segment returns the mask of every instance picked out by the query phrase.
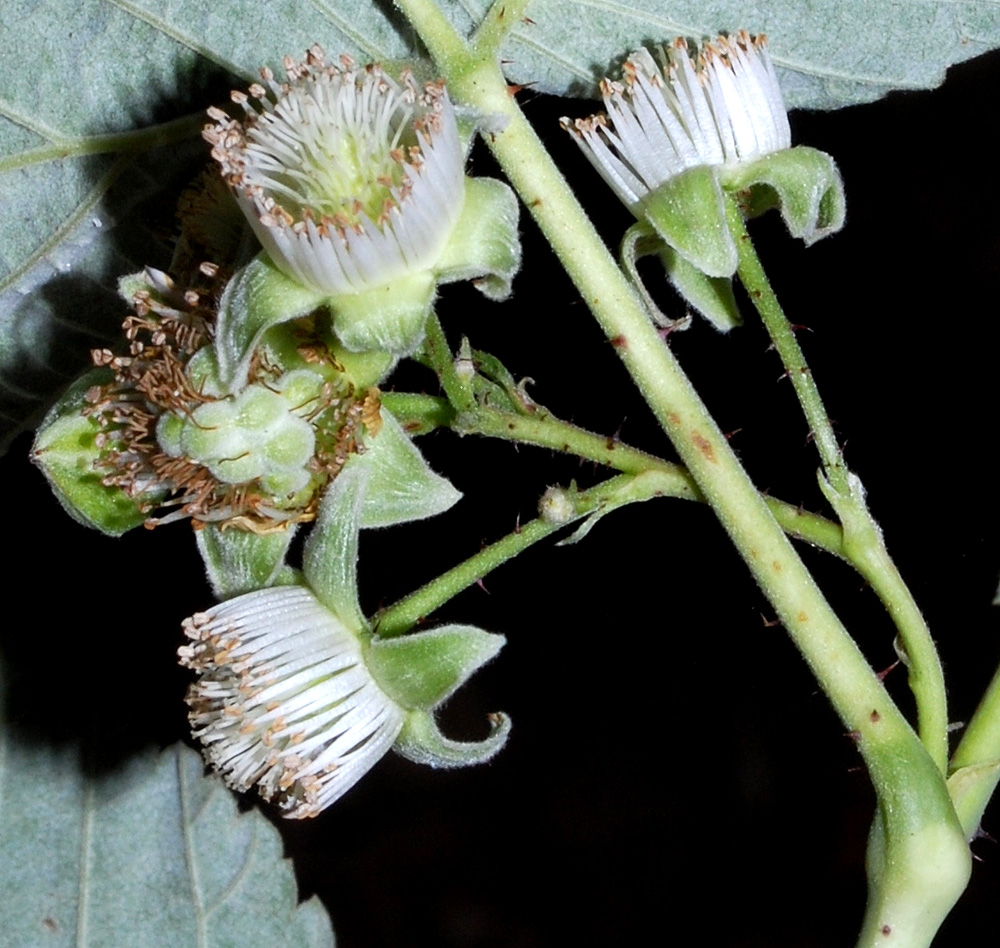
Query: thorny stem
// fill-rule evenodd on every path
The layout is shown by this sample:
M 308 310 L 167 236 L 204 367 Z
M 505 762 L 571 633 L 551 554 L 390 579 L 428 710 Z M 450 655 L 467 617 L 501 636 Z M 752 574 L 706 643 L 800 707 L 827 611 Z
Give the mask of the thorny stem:
M 909 685 L 916 699 L 919 736 L 942 773 L 946 773 L 948 756 L 947 705 L 944 677 L 939 657 L 926 622 L 885 547 L 883 536 L 868 510 L 860 484 L 849 474 L 815 381 L 790 324 L 767 277 L 734 198 L 726 196 L 727 221 L 739 251 L 738 275 L 761 317 L 796 391 L 821 457 L 829 486 L 825 489 L 845 529 L 844 547 L 850 560 L 872 586 L 895 622 L 905 651 Z
M 383 638 L 403 634 L 460 592 L 479 581 L 490 572 L 536 543 L 572 522 L 610 505 L 619 506 L 625 503 L 639 502 L 668 494 L 673 485 L 668 472 L 648 471 L 638 475 L 619 475 L 583 492 L 566 491 L 566 496 L 573 502 L 574 510 L 570 517 L 553 520 L 539 517 L 519 527 L 502 539 L 490 545 L 375 616 L 372 622 L 377 634 Z
M 872 851 L 869 920 L 900 913 L 915 922 L 913 937 L 897 939 L 899 945 L 925 945 L 967 884 L 969 867 L 968 849 L 941 773 L 879 680 L 791 546 L 667 346 L 651 325 L 641 304 L 538 137 L 511 96 L 496 60 L 474 55 L 432 0 L 396 0 L 434 57 L 454 99 L 495 119 L 487 144 L 539 226 L 734 543 L 852 735 L 868 767 L 886 824 L 885 845 Z M 924 911 L 925 896 L 931 889 L 936 896 L 931 910 Z
M 729 194 L 725 199 L 728 224 L 739 253 L 738 275 L 761 318 L 780 357 L 802 407 L 828 479 L 838 493 L 844 494 L 848 492 L 847 472 L 836 437 L 813 376 L 796 338 L 794 330 L 785 315 L 765 273 L 746 228 L 737 203 Z
M 479 56 L 497 56 L 501 45 L 505 37 L 522 19 L 530 0 L 495 0 L 472 38 L 472 47 Z

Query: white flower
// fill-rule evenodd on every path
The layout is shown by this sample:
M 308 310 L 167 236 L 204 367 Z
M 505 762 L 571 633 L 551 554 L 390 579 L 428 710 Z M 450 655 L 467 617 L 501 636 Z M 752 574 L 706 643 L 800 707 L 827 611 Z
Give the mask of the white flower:
M 464 196 L 463 152 L 452 106 L 442 83 L 430 83 L 420 89 L 407 70 L 395 81 L 374 64 L 358 70 L 347 55 L 337 65 L 328 61 L 321 47 L 313 45 L 302 64 L 286 59 L 287 82 L 278 84 L 268 69 L 261 71 L 266 86 L 254 83 L 247 94 L 232 93 L 247 113 L 243 123 L 234 121 L 218 108 L 208 110 L 216 124 L 204 130 L 213 155 L 265 250 L 281 271 L 301 284 L 329 296 L 359 292 L 386 284 L 402 276 L 434 267 L 461 213 Z
M 379 688 L 365 664 L 359 638 L 302 586 L 267 588 L 231 599 L 185 621 L 184 629 L 195 644 L 180 649 L 181 663 L 200 674 L 187 696 L 194 736 L 203 743 L 206 756 L 233 789 L 246 790 L 256 784 L 264 799 L 276 801 L 287 817 L 312 817 L 347 791 L 389 750 L 404 725 L 405 712 Z
M 562 119 L 563 127 L 570 131 L 600 174 L 630 208 L 634 208 L 648 193 L 689 168 L 701 166 L 731 166 L 791 147 L 790 129 L 778 82 L 766 51 L 766 38 L 742 32 L 730 37 L 721 36 L 693 55 L 683 38 L 675 40 L 671 48 L 658 47 L 659 65 L 644 47 L 633 53 L 625 63 L 622 81 L 602 80 L 601 87 L 607 114 L 574 121 Z

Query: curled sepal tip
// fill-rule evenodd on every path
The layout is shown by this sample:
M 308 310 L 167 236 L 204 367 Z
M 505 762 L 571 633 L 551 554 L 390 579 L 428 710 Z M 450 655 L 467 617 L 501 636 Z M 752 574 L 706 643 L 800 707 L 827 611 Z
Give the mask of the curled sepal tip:
M 477 742 L 464 742 L 451 740 L 441 733 L 431 712 L 420 710 L 410 711 L 394 745 L 394 750 L 409 760 L 436 768 L 456 768 L 484 763 L 496 755 L 504 746 L 509 735 L 511 724 L 509 717 L 501 712 L 489 715 L 491 732 L 484 740 Z
M 809 245 L 841 229 L 845 220 L 846 202 L 841 176 L 831 156 L 813 148 L 799 146 L 764 156 L 754 161 L 722 170 L 723 186 L 730 190 L 746 192 L 741 202 L 745 215 L 752 217 L 777 206 L 790 234 Z

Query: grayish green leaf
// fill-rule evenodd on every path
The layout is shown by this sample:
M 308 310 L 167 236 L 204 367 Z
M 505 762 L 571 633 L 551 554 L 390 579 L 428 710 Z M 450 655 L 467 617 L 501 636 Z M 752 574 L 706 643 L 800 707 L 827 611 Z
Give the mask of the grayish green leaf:
M 0 737 L 0 884 L 4 905 L 4 944 L 58 948 L 116 948 L 125 944 L 154 948 L 241 948 L 254 945 L 282 948 L 332 947 L 334 940 L 328 916 L 315 898 L 297 907 L 296 882 L 276 830 L 256 811 L 238 814 L 235 799 L 216 778 L 204 776 L 201 757 L 182 745 L 136 757 L 123 769 L 95 777 L 84 774 L 77 745 L 59 749 L 29 742 L 12 729 Z

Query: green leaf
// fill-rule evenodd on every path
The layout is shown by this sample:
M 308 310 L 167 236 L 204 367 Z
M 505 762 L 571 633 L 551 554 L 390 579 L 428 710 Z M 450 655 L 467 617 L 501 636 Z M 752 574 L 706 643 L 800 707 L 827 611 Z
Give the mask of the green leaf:
M 87 392 L 91 386 L 107 383 L 110 372 L 99 369 L 88 373 L 71 386 L 42 422 L 32 450 L 32 460 L 44 473 L 55 495 L 66 512 L 76 521 L 111 536 L 116 537 L 141 524 L 147 518 L 136 502 L 122 488 L 105 485 L 94 465 L 102 453 L 96 443 L 100 428 L 94 418 L 83 416 Z
M 299 906 L 292 867 L 283 857 L 279 834 L 257 810 L 239 814 L 235 797 L 215 778 L 205 776 L 201 757 L 179 743 L 161 753 L 150 752 L 131 760 L 125 767 L 99 776 L 86 775 L 79 762 L 79 747 L 58 748 L 25 740 L 13 729 L 0 734 L 0 812 L 0 889 L 4 897 L 4 944 L 58 948 L 139 945 L 149 948 L 260 946 L 283 948 L 334 946 L 329 918 L 315 897 Z
M 472 279 L 484 295 L 491 299 L 502 300 L 510 295 L 512 281 L 521 264 L 521 247 L 518 235 L 519 203 L 511 189 L 503 182 L 490 178 L 465 177 L 465 201 L 461 216 L 449 239 L 442 256 L 436 263 L 436 273 L 441 283 Z
M 735 272 L 738 260 L 737 250 L 726 222 L 723 197 L 716 169 L 704 165 L 688 169 L 669 179 L 647 194 L 632 208 L 634 214 L 651 225 L 668 246 L 707 276 L 728 278 Z

